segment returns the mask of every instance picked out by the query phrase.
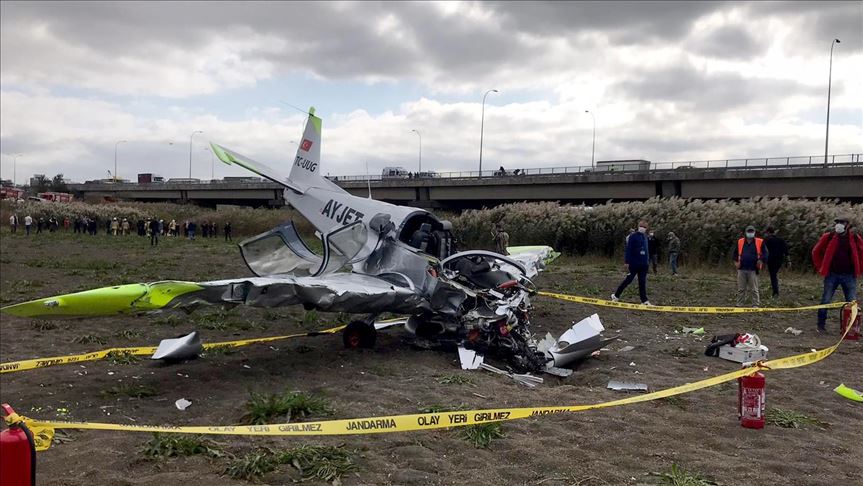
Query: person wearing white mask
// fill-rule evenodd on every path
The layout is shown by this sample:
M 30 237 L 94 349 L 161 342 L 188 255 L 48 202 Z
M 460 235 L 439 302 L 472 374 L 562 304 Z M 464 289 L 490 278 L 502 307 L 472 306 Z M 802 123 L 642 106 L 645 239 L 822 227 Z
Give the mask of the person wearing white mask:
M 736 306 L 743 306 L 747 296 L 750 296 L 751 305 L 755 307 L 760 306 L 760 297 L 757 274 L 763 267 L 768 257 L 768 251 L 761 238 L 756 238 L 756 231 L 753 225 L 748 225 L 745 230 L 744 237 L 739 239 L 735 248 L 733 257 L 738 273 Z
M 647 221 L 641 220 L 638 224 L 638 231 L 627 236 L 625 254 L 625 267 L 628 272 L 627 276 L 611 296 L 612 301 L 618 301 L 621 294 L 637 275 L 638 278 L 639 294 L 642 305 L 652 305 L 649 301 L 647 295 L 647 275 L 649 267 L 649 262 L 648 225 Z
M 824 285 L 821 304 L 826 304 L 831 302 L 838 287 L 842 287 L 846 302 L 854 301 L 856 297 L 857 278 L 863 273 L 863 238 L 851 229 L 850 218 L 842 216 L 835 219 L 834 230 L 823 234 L 812 250 L 812 258 L 816 269 L 824 278 Z M 826 333 L 826 327 L 827 309 L 818 309 L 817 329 L 819 333 Z

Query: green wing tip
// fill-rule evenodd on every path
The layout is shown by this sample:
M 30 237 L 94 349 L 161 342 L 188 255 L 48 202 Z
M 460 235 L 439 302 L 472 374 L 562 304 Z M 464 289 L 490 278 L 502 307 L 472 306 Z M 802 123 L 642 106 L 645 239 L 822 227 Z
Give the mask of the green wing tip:
M 315 116 L 315 109 L 312 105 L 309 110 L 309 115 Z

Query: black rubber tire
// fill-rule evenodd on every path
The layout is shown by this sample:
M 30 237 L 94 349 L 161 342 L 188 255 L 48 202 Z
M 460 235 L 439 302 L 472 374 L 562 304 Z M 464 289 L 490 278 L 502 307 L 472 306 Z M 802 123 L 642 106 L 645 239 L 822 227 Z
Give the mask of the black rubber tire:
M 374 347 L 376 340 L 376 330 L 374 326 L 362 321 L 351 321 L 343 331 L 343 342 L 346 349 L 369 349 Z

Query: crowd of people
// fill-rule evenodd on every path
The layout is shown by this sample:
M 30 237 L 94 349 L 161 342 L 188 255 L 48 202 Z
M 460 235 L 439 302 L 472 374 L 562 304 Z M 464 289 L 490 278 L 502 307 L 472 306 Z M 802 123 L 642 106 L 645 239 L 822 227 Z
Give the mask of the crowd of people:
M 835 219 L 833 229 L 823 234 L 810 252 L 815 269 L 823 278 L 822 304 L 830 303 L 839 287 L 843 290 L 845 302 L 856 301 L 857 280 L 863 273 L 863 237 L 851 228 L 850 218 L 842 216 Z M 759 307 L 761 303 L 758 276 L 765 266 L 770 276 L 772 297 L 776 298 L 780 296 L 779 272 L 785 266 L 790 264 L 788 244 L 771 225 L 764 230 L 764 238 L 758 237 L 756 228 L 750 224 L 733 246 L 732 260 L 737 272 L 737 286 L 736 305 Z M 631 229 L 625 239 L 624 264 L 627 274 L 610 298 L 616 303 L 627 287 L 637 278 L 640 302 L 644 305 L 651 306 L 648 296 L 647 277 L 650 270 L 657 274 L 659 258 L 660 242 L 646 220 L 640 220 L 636 229 Z M 669 267 L 672 275 L 678 275 L 678 261 L 681 250 L 681 239 L 673 232 L 668 232 L 666 240 Z M 509 236 L 499 223 L 491 234 L 496 252 L 508 256 Z M 827 309 L 820 309 L 818 313 L 817 329 L 820 334 L 826 332 Z
M 49 217 L 46 221 L 45 217 L 33 218 L 28 214 L 22 220 L 16 214 L 12 214 L 9 219 L 11 233 L 17 233 L 19 226 L 23 225 L 27 237 L 33 232 L 37 234 L 44 231 L 54 232 L 62 229 L 66 232 L 95 235 L 99 234 L 101 227 L 109 236 L 126 236 L 131 234 L 133 230 L 141 237 L 148 237 L 152 246 L 158 245 L 159 237 L 183 237 L 194 241 L 200 230 L 200 236 L 204 238 L 214 238 L 219 237 L 220 225 L 213 221 L 198 223 L 194 221 L 185 221 L 181 223 L 173 219 L 166 223 L 163 219 L 148 218 L 138 220 L 134 223 L 127 218 L 114 217 L 106 220 L 101 225 L 97 218 L 92 218 L 85 216 L 73 219 Z M 232 241 L 232 227 L 229 221 L 220 227 L 226 241 Z

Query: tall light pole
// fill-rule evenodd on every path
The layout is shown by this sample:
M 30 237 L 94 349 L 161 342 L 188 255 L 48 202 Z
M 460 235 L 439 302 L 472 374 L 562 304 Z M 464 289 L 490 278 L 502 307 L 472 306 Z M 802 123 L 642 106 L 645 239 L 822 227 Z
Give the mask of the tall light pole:
M 203 150 L 211 153 L 211 183 L 214 179 L 215 181 L 214 172 L 214 167 L 215 167 L 214 163 L 215 157 L 213 151 L 208 147 L 204 147 Z
M 594 168 L 595 164 L 595 142 L 596 126 L 596 122 L 594 113 L 588 110 L 585 110 L 585 113 L 587 113 L 591 114 L 593 121 L 593 135 L 592 150 L 591 163 L 591 167 Z
M 13 186 L 14 188 L 17 184 L 17 158 L 23 155 L 24 154 L 19 153 L 17 154 L 12 154 L 13 162 Z
M 484 93 L 482 104 L 481 127 L 481 138 L 480 142 L 479 163 L 479 177 L 482 177 L 482 150 L 483 144 L 484 122 L 484 106 L 486 98 L 489 93 L 493 92 L 497 93 L 499 91 L 495 89 L 491 89 Z
M 828 85 L 828 92 L 827 115 L 826 124 L 825 147 L 824 165 L 827 166 L 828 160 L 829 131 L 830 107 L 832 80 L 832 63 L 833 51 L 835 44 L 842 42 L 836 37 L 831 43 L 829 68 Z
M 204 133 L 203 131 L 197 130 L 192 133 L 190 137 L 189 156 L 189 179 L 191 179 L 192 175 L 192 153 L 193 139 L 194 135 L 200 133 Z
M 114 183 L 117 183 L 118 179 L 117 178 L 117 162 L 118 146 L 120 143 L 124 143 L 128 141 L 124 140 L 120 140 L 115 143 L 115 147 L 114 168 L 113 176 L 114 180 Z
M 422 142 L 421 135 L 419 131 L 415 129 L 411 130 L 411 131 L 417 134 L 419 138 L 419 164 L 418 175 L 421 171 L 422 173 L 421 166 L 421 160 Z

